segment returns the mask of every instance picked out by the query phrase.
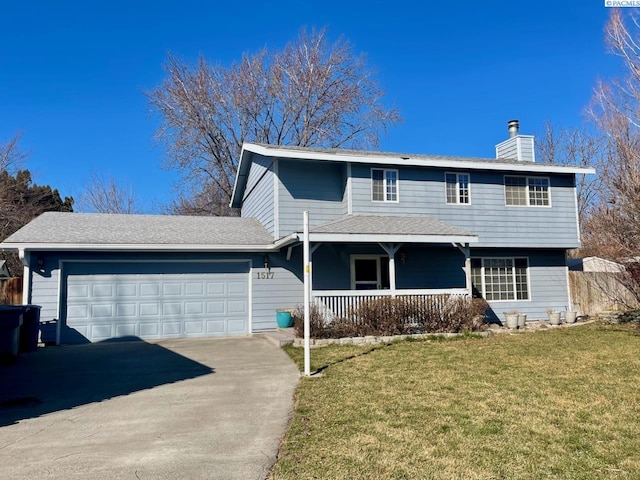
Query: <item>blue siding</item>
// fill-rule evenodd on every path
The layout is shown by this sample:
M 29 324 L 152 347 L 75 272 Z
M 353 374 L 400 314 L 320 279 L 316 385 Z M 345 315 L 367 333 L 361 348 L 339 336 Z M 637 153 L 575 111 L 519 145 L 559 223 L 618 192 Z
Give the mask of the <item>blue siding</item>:
M 274 183 L 275 179 L 273 163 L 275 159 L 259 156 L 255 156 L 248 176 L 242 208 L 242 217 L 250 217 L 258 219 L 271 235 L 275 235 L 276 229 L 274 207 Z
M 339 163 L 315 161 L 300 161 L 280 159 L 278 165 L 278 173 L 280 181 L 278 191 L 278 204 L 279 236 L 282 237 L 295 231 L 301 231 L 303 214 L 306 209 L 310 212 L 310 222 L 311 226 L 322 224 L 339 218 L 346 213 L 346 197 L 345 193 L 346 181 L 345 166 Z
M 458 249 L 452 246 L 404 245 L 396 255 L 396 288 L 401 289 L 413 289 L 428 288 L 432 289 L 459 288 L 465 288 L 464 256 Z M 313 290 L 338 290 L 351 288 L 351 255 L 386 255 L 385 251 L 377 244 L 361 244 L 357 245 L 341 244 L 323 244 L 313 253 Z M 402 254 L 406 261 L 402 264 Z
M 43 272 L 39 271 L 36 260 L 37 256 L 34 252 L 31 256 L 30 264 L 31 272 L 30 284 L 31 282 L 31 297 L 28 301 L 29 303 L 41 306 L 40 317 L 41 321 L 48 321 L 58 318 L 58 304 L 59 276 L 58 261 L 56 257 L 41 256 L 45 260 Z
M 353 208 L 353 214 L 372 215 L 431 216 L 479 235 L 479 247 L 526 247 L 573 248 L 579 246 L 574 188 L 572 175 L 549 175 L 550 181 L 551 207 L 517 207 L 505 205 L 504 184 L 504 172 L 469 171 L 471 183 L 471 205 L 446 205 L 444 173 L 455 169 L 430 169 L 404 168 L 399 170 L 399 203 L 371 202 L 371 165 L 352 165 Z
M 177 254 L 94 254 L 42 252 L 34 252 L 33 259 L 40 254 L 45 260 L 44 272 L 39 272 L 32 264 L 32 293 L 31 302 L 42 306 L 41 318 L 44 322 L 58 317 L 59 283 L 59 261 L 108 260 L 115 262 L 132 260 L 162 263 L 168 261 L 251 260 L 250 283 L 252 314 L 252 333 L 275 329 L 275 311 L 280 308 L 294 308 L 303 302 L 303 291 L 301 246 L 293 248 L 291 259 L 287 260 L 284 252 L 268 254 L 270 271 L 264 269 L 264 254 L 181 255 Z M 529 257 L 529 280 L 530 300 L 490 302 L 491 313 L 501 320 L 504 312 L 515 310 L 528 314 L 530 320 L 545 319 L 547 308 L 562 311 L 569 307 L 569 295 L 564 250 L 472 248 L 472 257 Z M 396 256 L 397 288 L 463 288 L 465 284 L 463 255 L 455 248 L 444 245 L 404 245 Z M 350 289 L 350 258 L 352 254 L 385 254 L 381 247 L 375 244 L 350 245 L 336 244 L 324 244 L 313 254 L 313 290 L 332 289 Z M 265 271 L 274 275 L 261 276 Z M 400 259 L 403 253 L 405 262 Z
M 466 279 L 464 270 L 465 260 L 464 254 L 457 248 L 450 245 L 437 247 L 413 245 L 407 245 L 402 247 L 396 255 L 397 288 L 407 289 L 420 288 L 436 289 L 451 288 L 465 288 Z M 406 258 L 402 264 L 402 252 Z
M 503 312 L 515 310 L 528 314 L 530 320 L 545 319 L 547 309 L 563 311 L 569 307 L 569 294 L 564 250 L 514 249 L 482 249 L 471 249 L 471 257 L 527 257 L 529 261 L 529 285 L 530 299 L 518 301 L 492 301 L 490 316 L 503 320 Z M 404 245 L 396 255 L 396 281 L 398 289 L 432 289 L 465 288 L 464 256 L 458 249 L 450 246 Z M 351 288 L 350 265 L 350 257 L 355 254 L 362 255 L 369 254 L 386 255 L 383 249 L 376 244 L 360 245 L 323 244 L 313 255 L 313 290 L 347 290 Z M 402 253 L 404 253 L 405 263 L 401 263 Z
M 502 321 L 504 320 L 504 312 L 516 310 L 528 315 L 528 320 L 539 320 L 547 318 L 546 310 L 550 309 L 561 311 L 566 310 L 570 305 L 568 286 L 568 275 L 564 250 L 491 249 L 472 249 L 471 253 L 472 257 L 529 257 L 529 288 L 530 300 L 489 302 L 494 315 Z
M 303 304 L 304 297 L 302 271 L 302 246 L 293 250 L 292 258 L 288 261 L 283 253 L 269 254 L 270 271 L 265 271 L 263 263 L 255 264 L 251 279 L 253 296 L 252 300 L 253 310 L 253 333 L 276 329 L 276 310 L 283 308 L 287 309 L 296 307 Z M 259 273 L 273 273 L 265 278 Z

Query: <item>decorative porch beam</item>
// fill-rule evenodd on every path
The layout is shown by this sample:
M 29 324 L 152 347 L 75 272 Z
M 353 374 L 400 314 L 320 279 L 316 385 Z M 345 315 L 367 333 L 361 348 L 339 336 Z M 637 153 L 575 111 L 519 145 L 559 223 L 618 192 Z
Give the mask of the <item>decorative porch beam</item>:
M 395 297 L 396 285 L 395 253 L 401 248 L 402 244 L 391 244 L 379 243 L 379 244 L 387 254 L 389 258 L 389 272 L 390 290 L 392 297 Z

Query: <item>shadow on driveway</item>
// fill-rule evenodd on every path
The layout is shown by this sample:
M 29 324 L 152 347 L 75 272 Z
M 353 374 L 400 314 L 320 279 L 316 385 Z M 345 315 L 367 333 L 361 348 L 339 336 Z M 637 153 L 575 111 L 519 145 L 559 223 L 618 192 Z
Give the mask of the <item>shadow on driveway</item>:
M 125 339 L 137 341 L 113 341 L 91 344 L 40 348 L 37 352 L 21 355 L 15 365 L 0 368 L 0 427 L 14 424 L 20 420 L 37 417 L 46 414 L 112 398 L 163 385 L 215 373 L 214 369 L 178 354 L 157 344 L 147 343 L 134 337 Z

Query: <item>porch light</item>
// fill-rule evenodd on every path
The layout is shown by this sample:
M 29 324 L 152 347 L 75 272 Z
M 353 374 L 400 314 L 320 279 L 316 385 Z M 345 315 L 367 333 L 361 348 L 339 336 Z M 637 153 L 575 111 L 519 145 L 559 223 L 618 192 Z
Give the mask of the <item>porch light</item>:
M 403 265 L 406 263 L 406 254 L 404 251 L 400 253 L 400 260 Z
M 268 255 L 265 254 L 263 261 L 264 267 L 265 269 L 270 270 L 269 259 Z
M 37 262 L 38 270 L 41 272 L 45 271 L 44 270 L 44 259 L 42 256 L 38 256 L 37 258 Z

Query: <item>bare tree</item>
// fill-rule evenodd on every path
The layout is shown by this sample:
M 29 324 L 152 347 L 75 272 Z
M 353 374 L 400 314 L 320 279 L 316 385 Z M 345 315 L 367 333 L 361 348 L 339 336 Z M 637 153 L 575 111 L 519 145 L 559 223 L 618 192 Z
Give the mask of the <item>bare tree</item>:
M 594 166 L 598 169 L 604 165 L 607 152 L 607 140 L 601 133 L 586 126 L 570 128 L 555 128 L 550 121 L 545 123 L 543 134 L 539 136 L 536 145 L 537 152 L 536 157 L 545 163 L 551 163 L 584 167 Z M 599 202 L 601 189 L 601 180 L 599 176 L 579 174 L 576 179 L 576 183 L 579 219 L 582 224 L 590 211 Z
M 156 135 L 157 139 L 166 146 L 167 167 L 178 169 L 183 177 L 183 196 L 176 204 L 188 203 L 195 205 L 205 214 L 227 214 L 242 143 L 246 141 L 279 145 L 365 148 L 378 146 L 379 135 L 402 120 L 397 110 L 383 107 L 381 103 L 384 94 L 375 81 L 364 56 L 355 55 L 349 42 L 342 39 L 330 44 L 324 29 L 308 34 L 304 31 L 281 51 L 271 52 L 266 48 L 253 55 L 246 55 L 229 67 L 211 66 L 202 56 L 193 68 L 170 54 L 164 66 L 168 78 L 159 86 L 146 94 L 154 111 L 163 121 Z
M 626 119 L 633 129 L 640 129 L 640 26 L 637 14 L 623 14 L 622 9 L 615 8 L 611 10 L 610 17 L 605 29 L 605 42 L 610 53 L 621 58 L 628 75 L 621 79 L 613 79 L 606 82 L 602 81 L 598 82 L 592 104 L 592 112 L 605 131 L 610 134 L 612 126 L 618 126 L 621 121 L 619 117 Z M 608 124 L 613 121 L 613 125 Z
M 591 113 L 607 140 L 607 153 L 599 172 L 602 186 L 600 204 L 586 224 L 587 229 L 585 239 L 590 249 L 610 258 L 621 260 L 632 258 L 640 254 L 640 173 L 640 28 L 636 17 L 623 15 L 620 9 L 612 9 L 605 31 L 605 41 L 611 53 L 623 59 L 627 74 L 626 78 L 597 83 L 591 107 Z
M 126 214 L 137 213 L 134 188 L 131 186 L 120 184 L 111 176 L 104 176 L 94 172 L 80 199 L 79 211 L 85 211 L 103 213 Z
M 14 173 L 23 166 L 28 154 L 19 148 L 19 143 L 23 133 L 18 132 L 7 142 L 3 144 L 0 144 L 0 171 L 6 171 L 10 173 Z
M 167 213 L 180 215 L 199 216 L 238 216 L 240 213 L 238 209 L 230 209 L 226 198 L 221 190 L 214 185 L 210 183 L 204 186 L 203 189 L 194 194 L 187 195 L 181 194 L 168 206 Z
M 623 263 L 626 268 L 621 280 L 640 301 L 640 203 L 640 26 L 637 15 L 623 13 L 621 9 L 611 9 L 610 17 L 605 30 L 605 40 L 610 52 L 622 59 L 626 72 L 626 77 L 597 83 L 590 110 L 599 127 L 607 139 L 607 153 L 599 171 L 602 186 L 599 204 L 586 219 L 584 241 L 586 253 L 598 255 Z

